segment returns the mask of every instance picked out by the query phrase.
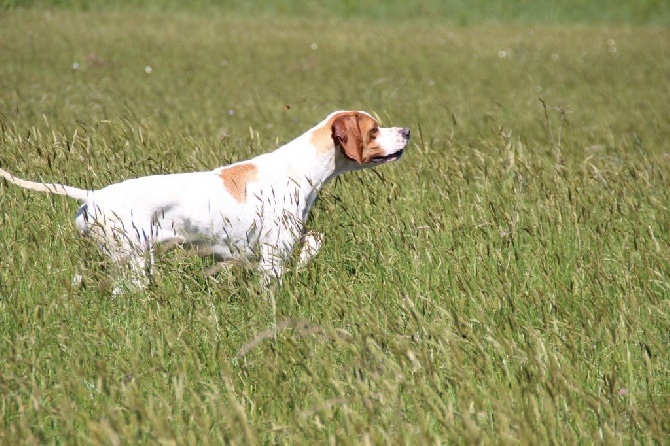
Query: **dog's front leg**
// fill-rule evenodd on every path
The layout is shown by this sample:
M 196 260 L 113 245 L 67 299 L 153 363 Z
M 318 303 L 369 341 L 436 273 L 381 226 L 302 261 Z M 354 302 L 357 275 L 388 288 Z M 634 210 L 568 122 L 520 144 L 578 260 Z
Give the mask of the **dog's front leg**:
M 285 270 L 286 254 L 284 250 L 272 245 L 263 245 L 261 248 L 261 256 L 258 267 L 264 276 L 264 285 L 267 286 L 275 279 L 281 283 L 281 276 Z
M 324 234 L 312 231 L 309 231 L 303 235 L 302 240 L 303 244 L 299 256 L 298 263 L 298 267 L 303 267 L 317 254 L 321 247 L 323 242 Z
M 264 275 L 264 282 L 267 286 L 273 279 L 277 279 L 281 284 L 281 277 L 285 270 L 287 263 L 291 256 L 296 242 L 300 238 L 299 229 L 293 226 L 287 225 L 281 231 L 268 234 L 259 246 L 260 252 L 259 269 Z

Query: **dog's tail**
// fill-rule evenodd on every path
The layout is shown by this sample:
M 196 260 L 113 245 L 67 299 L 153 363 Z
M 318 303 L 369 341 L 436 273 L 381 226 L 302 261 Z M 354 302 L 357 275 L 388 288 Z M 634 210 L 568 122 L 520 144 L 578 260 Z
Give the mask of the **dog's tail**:
M 27 181 L 14 176 L 8 172 L 0 168 L 0 177 L 3 178 L 9 182 L 26 189 L 42 192 L 46 192 L 60 195 L 64 195 L 73 198 L 82 202 L 86 201 L 88 197 L 94 191 L 81 189 L 75 187 L 52 183 L 44 183 Z

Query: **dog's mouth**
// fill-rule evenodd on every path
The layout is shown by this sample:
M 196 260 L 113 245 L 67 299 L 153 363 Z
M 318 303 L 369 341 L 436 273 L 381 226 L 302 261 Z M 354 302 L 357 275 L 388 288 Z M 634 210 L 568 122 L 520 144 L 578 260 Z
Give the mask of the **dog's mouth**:
M 397 160 L 402 156 L 404 149 L 401 149 L 391 154 L 384 156 L 379 156 L 373 157 L 370 159 L 370 163 L 377 164 L 394 161 Z

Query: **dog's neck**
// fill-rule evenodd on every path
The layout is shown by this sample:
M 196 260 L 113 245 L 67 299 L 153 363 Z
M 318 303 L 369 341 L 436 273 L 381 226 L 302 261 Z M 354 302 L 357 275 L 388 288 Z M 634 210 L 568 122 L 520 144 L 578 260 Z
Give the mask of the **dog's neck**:
M 345 157 L 340 147 L 335 144 L 330 127 L 326 122 L 320 124 L 272 152 L 262 155 L 271 160 L 270 165 L 276 166 L 277 171 L 286 172 L 288 182 L 295 184 L 297 193 L 301 196 L 300 205 L 303 221 L 306 221 L 308 214 L 313 207 L 319 192 L 326 183 L 342 173 L 352 170 L 352 162 Z
M 340 174 L 346 172 L 348 163 L 341 153 L 341 149 L 337 147 L 329 133 L 326 137 L 317 133 L 319 129 L 317 127 L 272 152 L 277 162 L 282 164 L 291 179 L 297 183 L 302 191 L 313 189 L 317 192 L 321 189 L 323 185 Z

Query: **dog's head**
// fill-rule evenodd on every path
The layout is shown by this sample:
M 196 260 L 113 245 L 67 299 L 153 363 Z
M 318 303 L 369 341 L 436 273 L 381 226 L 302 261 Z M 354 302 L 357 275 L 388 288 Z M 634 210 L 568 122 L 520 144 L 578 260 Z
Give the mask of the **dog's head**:
M 378 122 L 371 116 L 364 112 L 341 112 L 333 116 L 331 127 L 331 136 L 335 144 L 349 160 L 353 161 L 359 165 L 353 167 L 368 167 L 399 159 L 402 155 L 404 149 L 409 142 L 410 132 L 409 128 L 394 127 L 384 128 L 379 126 Z
M 320 153 L 328 152 L 334 154 L 336 163 L 335 174 L 374 166 L 399 159 L 409 141 L 410 129 L 398 127 L 382 128 L 370 114 L 362 111 L 339 111 L 331 114 L 321 123 L 314 128 L 309 137 L 312 144 Z

